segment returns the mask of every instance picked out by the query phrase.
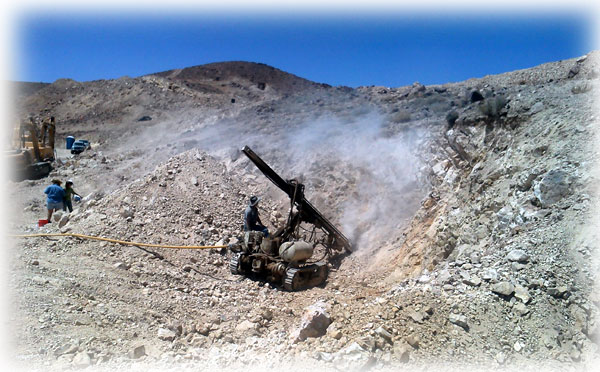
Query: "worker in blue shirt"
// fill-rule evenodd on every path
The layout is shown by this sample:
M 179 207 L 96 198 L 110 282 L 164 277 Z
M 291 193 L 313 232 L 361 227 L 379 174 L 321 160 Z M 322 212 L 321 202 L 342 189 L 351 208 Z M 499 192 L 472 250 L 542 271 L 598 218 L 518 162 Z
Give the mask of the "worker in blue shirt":
M 47 197 L 48 223 L 51 223 L 51 216 L 55 210 L 61 210 L 63 207 L 63 201 L 65 197 L 65 190 L 60 186 L 62 182 L 56 179 L 52 181 L 52 185 L 48 186 L 44 191 Z
M 257 206 L 260 198 L 256 196 L 252 196 L 249 201 L 249 204 L 244 213 L 244 231 L 259 231 L 263 232 L 264 236 L 267 237 L 269 236 L 268 228 L 263 225 L 260 219 Z

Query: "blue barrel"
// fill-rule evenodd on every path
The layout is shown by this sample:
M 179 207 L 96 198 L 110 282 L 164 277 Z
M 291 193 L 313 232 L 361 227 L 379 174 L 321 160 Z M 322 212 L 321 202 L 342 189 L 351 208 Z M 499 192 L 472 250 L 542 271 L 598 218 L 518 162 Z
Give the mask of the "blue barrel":
M 68 136 L 66 139 L 66 149 L 71 149 L 73 144 L 75 141 L 75 137 L 71 136 Z

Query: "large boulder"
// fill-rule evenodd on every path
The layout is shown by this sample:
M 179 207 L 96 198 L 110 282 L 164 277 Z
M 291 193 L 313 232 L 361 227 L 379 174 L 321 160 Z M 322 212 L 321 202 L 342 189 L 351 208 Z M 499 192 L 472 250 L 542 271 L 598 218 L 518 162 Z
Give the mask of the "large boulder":
M 570 185 L 568 173 L 560 169 L 554 169 L 547 172 L 542 178 L 540 182 L 535 185 L 534 190 L 534 195 L 543 207 L 548 207 L 558 202 L 565 197 L 569 195 L 570 191 Z
M 295 342 L 303 341 L 309 337 L 320 337 L 326 334 L 327 328 L 332 322 L 327 310 L 327 304 L 320 301 L 308 307 L 302 317 L 299 327 L 297 328 L 291 333 L 290 338 Z

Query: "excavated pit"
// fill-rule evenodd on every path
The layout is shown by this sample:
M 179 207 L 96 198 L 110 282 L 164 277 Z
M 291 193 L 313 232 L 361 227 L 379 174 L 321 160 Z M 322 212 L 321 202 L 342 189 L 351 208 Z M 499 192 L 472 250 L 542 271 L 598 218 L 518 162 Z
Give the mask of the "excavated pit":
M 337 88 L 302 82 L 295 92 L 287 74 L 279 86 L 269 80 L 263 96 L 255 82 L 229 76 L 211 83 L 204 70 L 168 73 L 133 79 L 79 83 L 63 79 L 19 98 L 23 112 L 50 110 L 64 124 L 58 127 L 59 137 L 74 133 L 90 138 L 92 149 L 74 158 L 61 149 L 52 178 L 74 179 L 76 190 L 85 197 L 61 227 L 58 221 L 38 230 L 34 223 L 45 214 L 42 191 L 48 180 L 13 183 L 11 205 L 19 211 L 9 229 L 15 232 L 75 232 L 134 241 L 179 245 L 214 245 L 239 240 L 242 212 L 250 195 L 262 195 L 261 216 L 271 229 L 281 225 L 287 216 L 290 200 L 264 177 L 238 150 L 247 144 L 285 179 L 297 178 L 306 185 L 306 197 L 352 241 L 357 250 L 332 268 L 326 285 L 295 293 L 228 273 L 229 252 L 137 248 L 85 240 L 51 239 L 15 240 L 10 272 L 15 355 L 32 370 L 142 368 L 181 369 L 252 367 L 269 359 L 271 367 L 309 365 L 328 370 L 367 367 L 377 370 L 399 367 L 490 368 L 502 365 L 523 370 L 545 369 L 576 370 L 598 362 L 597 231 L 592 225 L 598 188 L 598 152 L 593 148 L 598 122 L 594 106 L 599 64 L 596 51 L 584 57 L 459 83 L 432 86 Z M 306 307 L 324 302 L 331 323 L 323 335 L 300 340 L 295 337 Z M 472 102 L 474 91 L 482 98 Z

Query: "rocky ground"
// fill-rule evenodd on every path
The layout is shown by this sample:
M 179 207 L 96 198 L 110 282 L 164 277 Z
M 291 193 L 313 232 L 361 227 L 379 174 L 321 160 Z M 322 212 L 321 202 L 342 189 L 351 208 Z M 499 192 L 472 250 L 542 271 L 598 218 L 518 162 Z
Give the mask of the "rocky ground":
M 225 250 L 184 250 L 139 247 L 71 238 L 14 238 L 9 270 L 12 311 L 8 314 L 16 366 L 25 370 L 141 370 L 254 369 L 395 370 L 518 369 L 591 370 L 598 362 L 598 237 L 597 198 L 599 177 L 596 141 L 599 114 L 593 110 L 600 68 L 597 51 L 579 58 L 546 64 L 534 68 L 439 86 L 375 87 L 332 87 L 307 81 L 267 66 L 240 62 L 208 65 L 135 78 L 87 82 L 60 80 L 50 85 L 31 85 L 15 96 L 21 117 L 55 115 L 58 123 L 58 148 L 67 135 L 90 139 L 93 148 L 75 157 L 61 147 L 50 178 L 13 182 L 9 188 L 15 216 L 9 227 L 11 233 L 68 232 L 165 245 L 222 245 L 240 239 L 241 214 L 250 195 L 262 195 L 261 215 L 271 230 L 285 222 L 289 200 L 238 151 L 247 144 L 285 178 L 299 177 L 306 186 L 306 197 L 350 238 L 357 251 L 333 265 L 326 285 L 299 292 L 287 292 L 278 286 L 233 275 L 228 270 L 230 253 Z M 72 179 L 83 199 L 71 214 L 57 214 L 53 223 L 38 229 L 37 220 L 45 217 L 43 190 L 51 178 Z

